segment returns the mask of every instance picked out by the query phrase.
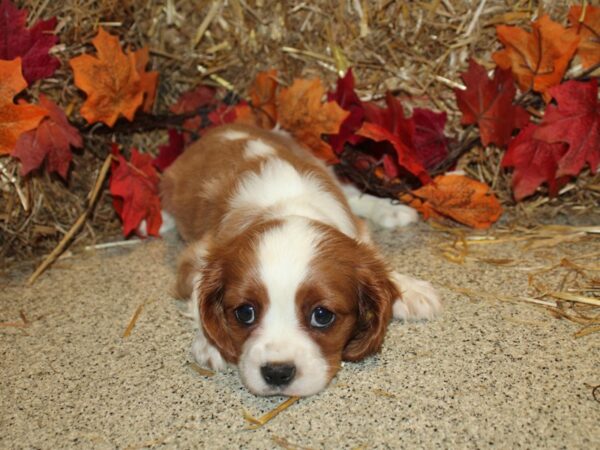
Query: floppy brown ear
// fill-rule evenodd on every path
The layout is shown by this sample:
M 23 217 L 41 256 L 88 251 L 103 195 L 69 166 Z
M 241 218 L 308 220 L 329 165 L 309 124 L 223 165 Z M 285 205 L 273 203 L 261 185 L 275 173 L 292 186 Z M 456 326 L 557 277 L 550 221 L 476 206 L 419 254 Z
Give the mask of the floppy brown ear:
M 344 360 L 355 361 L 360 360 L 380 350 L 388 324 L 391 319 L 393 301 L 400 296 L 395 286 L 390 280 L 385 264 L 377 258 L 369 258 L 368 263 L 360 265 L 357 270 L 358 312 L 358 320 L 353 336 L 344 349 L 342 356 Z
M 225 316 L 224 303 L 225 286 L 223 270 L 221 266 L 218 262 L 210 262 L 206 264 L 201 273 L 201 280 L 196 288 L 194 292 L 197 298 L 191 300 L 196 302 L 199 312 L 200 321 L 204 334 L 211 344 L 219 350 L 223 358 L 228 362 L 237 363 L 238 356 L 232 338 L 232 334 Z

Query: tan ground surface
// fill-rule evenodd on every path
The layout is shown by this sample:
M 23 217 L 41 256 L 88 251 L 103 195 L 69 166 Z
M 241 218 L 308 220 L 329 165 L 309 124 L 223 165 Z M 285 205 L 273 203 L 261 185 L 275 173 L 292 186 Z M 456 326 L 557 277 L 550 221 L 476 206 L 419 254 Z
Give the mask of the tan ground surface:
M 193 324 L 178 313 L 178 304 L 168 296 L 174 270 L 175 237 L 61 260 L 30 289 L 17 286 L 18 279 L 5 280 L 0 291 L 0 322 L 18 321 L 20 309 L 32 323 L 27 329 L 0 327 L 0 431 L 0 448 L 193 448 L 465 448 L 600 448 L 600 403 L 594 400 L 589 385 L 600 385 L 600 334 L 574 339 L 575 324 L 550 317 L 546 311 L 529 306 L 466 298 L 446 288 L 452 285 L 479 291 L 524 294 L 527 289 L 527 274 L 517 269 L 471 261 L 463 265 L 454 264 L 434 253 L 443 236 L 423 224 L 399 230 L 376 232 L 376 238 L 397 269 L 432 281 L 442 291 L 446 306 L 444 314 L 434 322 L 413 324 L 391 323 L 382 354 L 359 364 L 347 364 L 325 393 L 298 402 L 260 430 L 244 431 L 243 408 L 258 416 L 281 402 L 281 398 L 257 398 L 247 392 L 233 371 L 210 377 L 200 376 L 186 365 Z M 485 247 L 491 258 L 524 258 L 522 265 L 545 265 L 562 257 L 600 249 L 600 240 L 587 240 L 524 253 L 519 243 Z M 135 309 L 148 302 L 129 338 L 121 337 Z

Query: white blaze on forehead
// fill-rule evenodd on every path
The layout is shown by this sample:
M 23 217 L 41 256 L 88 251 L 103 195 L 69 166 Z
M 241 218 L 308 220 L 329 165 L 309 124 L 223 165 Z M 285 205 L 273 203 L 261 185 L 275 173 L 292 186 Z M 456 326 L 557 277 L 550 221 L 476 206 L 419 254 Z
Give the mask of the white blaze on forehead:
M 263 141 L 259 139 L 255 140 L 251 140 L 246 143 L 244 152 L 244 156 L 249 159 L 254 158 L 258 158 L 272 156 L 276 156 L 276 152 L 274 148 Z
M 238 140 L 245 139 L 249 138 L 249 134 L 245 132 L 236 130 L 226 130 L 228 131 L 224 131 L 221 135 L 223 139 L 230 140 Z
M 276 309 L 278 314 L 282 313 L 291 320 L 295 318 L 295 296 L 297 289 L 307 276 L 310 264 L 315 255 L 316 249 L 322 237 L 318 230 L 310 225 L 309 220 L 299 217 L 290 217 L 281 225 L 265 233 L 260 240 L 257 251 L 260 277 L 268 291 L 270 304 L 269 312 Z
M 231 208 L 245 208 L 264 209 L 269 208 L 273 217 L 303 216 L 332 226 L 351 237 L 356 237 L 357 231 L 351 218 L 343 206 L 333 194 L 326 189 L 315 175 L 310 173 L 302 174 L 289 163 L 277 158 L 270 158 L 262 164 L 259 173 L 251 173 L 243 177 L 237 190 L 230 201 Z

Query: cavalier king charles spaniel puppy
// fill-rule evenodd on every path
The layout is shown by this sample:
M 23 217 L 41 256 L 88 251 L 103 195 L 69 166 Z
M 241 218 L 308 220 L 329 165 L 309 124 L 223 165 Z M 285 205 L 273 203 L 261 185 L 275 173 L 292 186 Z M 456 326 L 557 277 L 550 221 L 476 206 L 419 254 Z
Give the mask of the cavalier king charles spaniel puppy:
M 270 131 L 242 125 L 228 125 L 212 129 L 190 147 L 166 170 L 161 185 L 163 208 L 174 218 L 178 231 L 188 245 L 180 257 L 176 287 L 177 296 L 191 299 L 192 314 L 199 328 L 192 345 L 192 355 L 200 365 L 218 370 L 237 364 L 242 382 L 254 394 L 308 396 L 323 390 L 339 369 L 342 361 L 358 361 L 380 350 L 389 321 L 393 317 L 404 320 L 432 318 L 441 308 L 438 295 L 431 284 L 391 271 L 371 240 L 365 223 L 354 214 L 365 216 L 384 226 L 392 227 L 416 220 L 416 212 L 406 206 L 394 205 L 388 200 L 360 194 L 356 188 L 340 186 L 332 171 L 283 131 Z

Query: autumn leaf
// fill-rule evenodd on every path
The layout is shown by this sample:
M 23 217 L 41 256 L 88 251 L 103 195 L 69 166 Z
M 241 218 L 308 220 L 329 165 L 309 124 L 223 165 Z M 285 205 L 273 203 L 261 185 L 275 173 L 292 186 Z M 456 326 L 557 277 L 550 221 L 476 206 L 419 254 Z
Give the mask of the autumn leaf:
M 146 221 L 148 235 L 158 236 L 160 227 L 162 223 L 160 202 L 158 189 L 159 177 L 152 163 L 152 157 L 147 154 L 141 154 L 134 147 L 131 151 L 131 158 L 129 162 L 120 154 L 117 146 L 113 143 L 112 152 L 115 159 L 111 167 L 110 191 L 113 196 L 113 206 L 123 222 L 123 235 L 127 236 L 138 229 L 142 221 Z
M 562 142 L 569 145 L 568 151 L 562 157 L 558 163 L 557 176 L 571 175 L 576 176 L 587 163 L 594 174 L 600 161 L 600 101 L 598 101 L 598 82 L 595 78 L 587 82 L 568 81 L 550 89 L 549 93 L 556 100 L 557 105 L 550 104 L 547 108 L 542 122 L 534 134 L 535 138 L 550 143 Z
M 168 109 L 175 114 L 188 114 L 197 113 L 186 120 L 182 124 L 184 131 L 184 139 L 186 144 L 188 144 L 198 137 L 195 134 L 199 132 L 204 123 L 201 113 L 216 106 L 219 103 L 215 97 L 216 91 L 213 87 L 203 85 L 199 85 L 194 88 L 181 94 L 177 102 Z
M 159 153 L 157 157 L 153 159 L 152 164 L 159 170 L 163 172 L 171 165 L 184 150 L 185 142 L 183 134 L 173 129 L 169 129 L 168 132 L 169 140 L 168 144 L 159 146 Z
M 63 179 L 67 178 L 68 169 L 72 158 L 70 147 L 82 147 L 83 142 L 78 130 L 69 123 L 65 114 L 58 106 L 41 93 L 40 98 L 40 105 L 48 111 L 48 117 L 44 119 L 36 129 L 22 134 L 19 138 L 11 155 L 19 159 L 22 165 L 21 174 L 23 176 L 36 169 L 46 160 L 46 171 L 58 173 Z
M 336 162 L 337 158 L 329 145 L 321 139 L 323 134 L 338 134 L 341 124 L 350 113 L 344 110 L 336 102 L 321 102 L 326 90 L 319 79 L 306 80 L 297 78 L 290 87 L 281 90 L 277 96 L 278 123 L 292 134 L 297 140 L 310 148 L 314 154 L 330 163 Z
M 550 144 L 544 141 L 533 138 L 538 126 L 530 123 L 510 143 L 502 161 L 502 167 L 514 167 L 514 173 L 512 179 L 512 186 L 515 199 L 519 201 L 535 192 L 542 183 L 546 182 L 551 196 L 557 195 L 561 180 L 557 180 L 556 175 L 559 161 L 567 151 L 567 145 L 559 142 Z
M 90 123 L 103 122 L 111 128 L 121 114 L 132 121 L 136 111 L 144 102 L 144 87 L 139 73 L 138 73 L 135 53 L 124 54 L 120 46 L 118 37 L 110 35 L 100 27 L 97 36 L 91 41 L 97 50 L 97 57 L 86 54 L 74 58 L 69 61 L 74 73 L 74 81 L 76 86 L 87 94 L 87 98 L 80 111 L 81 115 Z M 143 60 L 142 54 L 137 59 Z
M 328 93 L 328 100 L 337 102 L 338 105 L 349 113 L 345 120 L 343 121 L 337 134 L 329 136 L 328 141 L 334 151 L 337 155 L 341 154 L 344 148 L 346 142 L 353 144 L 359 143 L 356 138 L 356 132 L 361 126 L 364 120 L 365 113 L 362 101 L 359 98 L 355 91 L 355 81 L 351 67 L 343 77 L 338 78 L 336 91 Z
M 278 85 L 277 78 L 277 70 L 273 69 L 267 71 L 259 72 L 249 90 L 249 96 L 256 115 L 255 123 L 262 128 L 271 129 L 277 122 L 277 115 L 276 92 Z M 246 120 L 250 119 L 246 115 Z
M 38 22 L 29 29 L 26 28 L 27 9 L 19 10 L 8 0 L 0 0 L 0 60 L 12 60 L 20 56 L 22 63 L 22 71 L 25 79 L 29 85 L 37 80 L 51 76 L 60 65 L 60 61 L 47 52 L 58 42 L 58 38 L 53 33 L 57 22 L 56 18 Z
M 414 124 L 414 134 L 412 140 L 412 145 L 415 151 L 415 156 L 427 170 L 431 170 L 446 159 L 448 152 L 448 139 L 444 133 L 444 129 L 447 117 L 445 112 L 438 113 L 427 109 L 419 108 L 415 108 L 411 119 Z
M 480 127 L 481 142 L 486 146 L 493 143 L 500 147 L 508 144 L 513 130 L 525 126 L 529 120 L 529 116 L 523 108 L 512 104 L 516 90 L 509 70 L 496 69 L 493 78 L 489 79 L 484 67 L 471 60 L 467 71 L 460 76 L 466 84 L 466 90 L 454 89 L 458 106 L 462 113 L 461 124 L 465 125 L 476 124 Z
M 216 108 L 208 114 L 208 119 L 212 126 L 225 125 L 229 123 L 236 123 L 240 122 L 245 123 L 252 123 L 254 116 L 250 107 L 246 101 L 243 100 L 236 105 L 229 105 L 225 103 L 222 103 Z
M 208 106 L 214 105 L 218 102 L 215 98 L 216 92 L 214 88 L 203 85 L 199 85 L 192 90 L 182 93 L 177 102 L 168 109 L 175 114 L 185 114 L 195 112 L 200 113 L 200 108 L 204 108 Z
M 429 183 L 431 180 L 427 172 L 420 162 L 414 157 L 414 153 L 410 148 L 406 146 L 402 140 L 387 129 L 377 124 L 369 122 L 365 122 L 356 134 L 378 142 L 385 141 L 390 143 L 393 147 L 396 153 L 398 164 L 417 177 L 424 184 Z M 393 162 L 388 155 L 388 158 L 384 158 L 384 168 L 388 177 L 392 178 L 398 176 L 398 172 L 393 168 Z
M 23 102 L 19 102 L 19 104 L 13 104 L 13 98 L 28 85 L 21 73 L 21 59 L 17 58 L 11 61 L 0 60 L 0 155 L 10 153 L 14 148 L 18 138 L 22 133 L 36 128 L 42 119 L 48 114 L 47 110 L 41 107 Z
M 441 175 L 434 178 L 433 182 L 402 196 L 402 200 L 421 212 L 425 219 L 432 218 L 448 217 L 460 223 L 479 229 L 488 228 L 499 219 L 502 213 L 502 208 L 499 202 L 487 185 L 464 176 L 452 174 L 453 175 Z
M 136 63 L 136 69 L 140 77 L 141 88 L 144 95 L 144 100 L 142 106 L 142 110 L 147 113 L 151 112 L 155 100 L 159 73 L 155 71 L 146 72 L 145 69 L 149 61 L 149 50 L 147 46 L 133 53 Z
M 588 68 L 600 63 L 600 7 L 595 7 L 588 4 L 586 8 L 584 17 L 582 19 L 582 7 L 578 5 L 571 6 L 568 15 L 569 21 L 574 28 L 576 33 L 580 38 L 577 49 L 577 53 L 581 59 L 583 68 Z
M 496 27 L 497 34 L 505 49 L 493 53 L 492 57 L 498 66 L 504 69 L 511 69 L 522 91 L 532 90 L 542 93 L 546 101 L 550 101 L 550 96 L 547 92 L 548 88 L 559 84 L 562 79 L 568 65 L 576 50 L 580 38 L 572 31 L 551 20 L 549 16 L 545 15 L 532 23 L 532 32 L 530 33 L 518 27 L 500 25 Z

